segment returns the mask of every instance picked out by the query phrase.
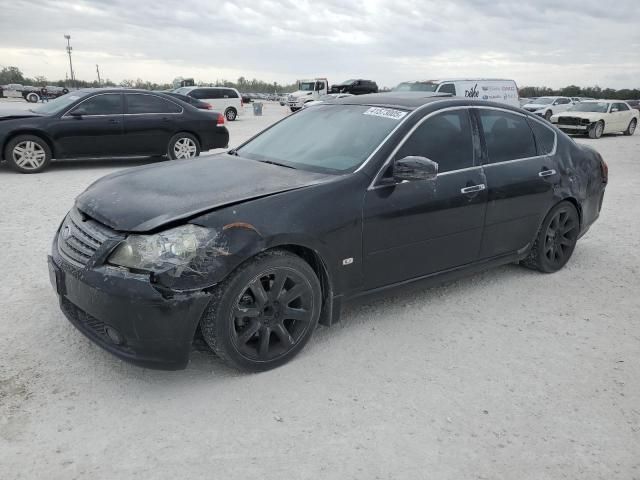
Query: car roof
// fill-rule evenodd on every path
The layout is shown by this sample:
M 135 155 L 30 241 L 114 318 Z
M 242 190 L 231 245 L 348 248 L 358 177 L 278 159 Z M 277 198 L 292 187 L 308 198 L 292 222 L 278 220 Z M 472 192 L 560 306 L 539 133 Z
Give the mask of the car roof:
M 421 92 L 388 92 L 374 94 L 358 95 L 326 101 L 329 104 L 362 105 L 378 107 L 397 108 L 412 111 L 429 104 L 442 103 L 441 109 L 449 106 L 489 106 L 513 111 L 522 114 L 526 112 L 521 109 L 502 103 L 478 100 L 473 100 L 462 97 L 458 97 L 443 93 Z

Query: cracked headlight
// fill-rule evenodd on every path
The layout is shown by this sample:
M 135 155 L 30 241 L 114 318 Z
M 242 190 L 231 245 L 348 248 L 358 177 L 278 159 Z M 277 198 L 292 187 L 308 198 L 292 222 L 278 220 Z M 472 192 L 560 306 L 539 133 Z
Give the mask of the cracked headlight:
M 189 268 L 199 257 L 214 253 L 220 250 L 215 246 L 217 235 L 215 230 L 189 224 L 151 235 L 131 235 L 118 245 L 108 259 L 109 264 L 158 273 L 162 273 L 173 270 L 176 275 L 181 275 L 184 270 Z

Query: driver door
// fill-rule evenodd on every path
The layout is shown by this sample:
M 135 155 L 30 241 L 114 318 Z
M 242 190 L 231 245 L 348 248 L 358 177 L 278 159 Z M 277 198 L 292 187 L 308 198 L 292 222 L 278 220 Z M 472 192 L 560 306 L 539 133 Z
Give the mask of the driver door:
M 486 181 L 480 162 L 480 146 L 476 128 L 472 128 L 472 121 L 467 108 L 437 113 L 424 119 L 413 132 L 408 135 L 389 164 L 365 194 L 363 214 L 364 287 L 371 289 L 431 274 L 474 262 L 479 256 L 487 199 Z M 393 178 L 393 162 L 408 156 L 422 156 L 438 163 L 440 172 L 434 180 L 396 182 Z

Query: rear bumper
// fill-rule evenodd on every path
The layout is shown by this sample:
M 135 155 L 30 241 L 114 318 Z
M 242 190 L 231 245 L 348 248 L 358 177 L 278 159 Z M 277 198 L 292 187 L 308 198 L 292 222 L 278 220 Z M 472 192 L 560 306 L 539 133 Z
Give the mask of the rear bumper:
M 213 132 L 208 131 L 200 135 L 201 145 L 201 150 L 206 151 L 217 148 L 227 148 L 229 141 L 229 133 L 226 127 L 222 126 L 216 126 Z
M 59 298 L 60 308 L 69 321 L 86 336 L 101 347 L 125 361 L 149 368 L 172 370 L 184 369 L 188 364 L 195 330 L 210 299 L 209 295 L 200 292 L 189 294 L 176 293 L 170 298 L 163 296 L 151 285 L 148 276 L 126 272 L 104 266 L 93 269 L 84 269 L 73 266 L 59 256 L 55 243 L 52 254 L 48 259 L 51 282 Z

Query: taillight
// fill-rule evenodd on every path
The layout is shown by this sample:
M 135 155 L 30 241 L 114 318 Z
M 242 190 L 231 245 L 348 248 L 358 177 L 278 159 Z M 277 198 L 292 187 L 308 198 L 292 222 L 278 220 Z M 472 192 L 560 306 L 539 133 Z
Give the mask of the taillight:
M 224 115 L 219 113 L 217 117 L 217 121 L 216 125 L 219 126 L 223 126 L 225 121 L 225 119 Z
M 241 107 L 245 106 L 244 105 L 244 103 L 242 97 L 240 97 L 241 103 Z
M 608 183 L 608 177 L 609 171 L 608 166 L 604 159 L 600 158 L 601 166 L 601 172 L 603 183 Z

